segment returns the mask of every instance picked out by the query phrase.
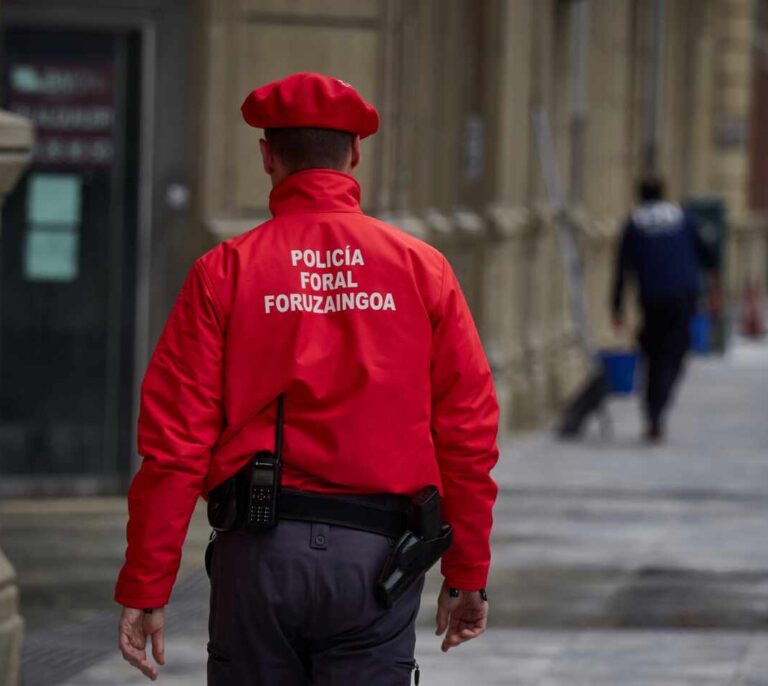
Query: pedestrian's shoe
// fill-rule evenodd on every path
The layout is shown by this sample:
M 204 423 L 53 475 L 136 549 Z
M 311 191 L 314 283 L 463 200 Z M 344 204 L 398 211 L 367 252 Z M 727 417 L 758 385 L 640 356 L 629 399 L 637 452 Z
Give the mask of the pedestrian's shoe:
M 645 436 L 645 440 L 649 443 L 653 444 L 657 444 L 663 441 L 664 435 L 662 427 L 660 422 L 651 422 L 648 427 Z

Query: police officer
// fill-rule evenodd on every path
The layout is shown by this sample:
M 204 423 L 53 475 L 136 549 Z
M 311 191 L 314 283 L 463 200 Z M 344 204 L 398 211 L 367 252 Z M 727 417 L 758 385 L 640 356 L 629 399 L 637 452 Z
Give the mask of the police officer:
M 485 629 L 488 605 L 484 591 L 490 560 L 491 511 L 498 490 L 489 473 L 497 460 L 498 409 L 489 368 L 464 297 L 450 265 L 436 249 L 360 211 L 360 187 L 351 174 L 361 160 L 360 140 L 378 131 L 379 115 L 348 83 L 318 74 L 300 73 L 253 90 L 241 106 L 246 123 L 266 131 L 260 143 L 264 170 L 271 178 L 270 220 L 204 254 L 191 268 L 153 354 L 142 385 L 137 447 L 144 461 L 129 490 L 128 548 L 114 598 L 123 606 L 118 639 L 124 657 L 152 680 L 159 674 L 144 652 L 149 637 L 155 661 L 162 666 L 164 613 L 178 569 L 183 540 L 198 496 L 212 497 L 243 474 L 251 474 L 247 516 L 259 521 L 262 501 L 278 486 L 277 524 L 269 529 L 236 524 L 216 537 L 211 550 L 211 602 L 208 683 L 218 686 L 261 684 L 408 684 L 414 667 L 415 622 L 424 574 L 387 608 L 373 594 L 383 566 L 395 558 L 410 499 L 430 485 L 440 488 L 442 519 L 453 528 L 453 544 L 442 558 L 443 587 L 438 598 L 436 625 L 445 651 L 477 636 Z
M 628 274 L 633 274 L 638 281 L 639 300 L 643 315 L 643 325 L 638 339 L 645 359 L 645 399 L 646 439 L 652 442 L 662 440 L 664 433 L 664 416 L 676 383 L 681 375 L 684 359 L 689 346 L 690 320 L 695 311 L 700 285 L 700 266 L 714 267 L 712 255 L 700 237 L 693 218 L 677 205 L 664 200 L 664 187 L 661 178 L 649 175 L 638 183 L 639 206 L 629 216 L 622 234 L 616 261 L 612 303 L 614 328 L 621 329 L 623 325 L 622 305 L 624 285 Z

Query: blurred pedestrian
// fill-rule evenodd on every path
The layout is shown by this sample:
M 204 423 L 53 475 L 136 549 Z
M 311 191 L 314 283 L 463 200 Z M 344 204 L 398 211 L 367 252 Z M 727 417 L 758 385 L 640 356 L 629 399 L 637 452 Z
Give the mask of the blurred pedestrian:
M 679 206 L 664 199 L 664 181 L 656 176 L 647 176 L 638 183 L 638 204 L 627 220 L 620 241 L 616 260 L 612 302 L 613 322 L 617 330 L 623 327 L 623 296 L 626 277 L 631 274 L 636 278 L 643 321 L 639 337 L 645 372 L 644 407 L 647 440 L 654 442 L 664 439 L 665 418 L 676 383 L 680 380 L 686 355 L 690 345 L 690 321 L 696 309 L 701 282 L 700 267 L 713 267 L 710 252 L 699 235 L 694 218 Z
M 178 568 L 183 540 L 198 497 L 207 493 L 209 518 L 217 533 L 205 556 L 212 583 L 208 681 L 212 686 L 360 684 L 409 684 L 414 670 L 415 622 L 425 570 L 454 542 L 442 558 L 443 583 L 435 620 L 444 651 L 483 633 L 488 609 L 485 587 L 490 560 L 489 534 L 496 486 L 489 473 L 497 459 L 498 410 L 488 363 L 454 272 L 438 250 L 360 211 L 360 187 L 351 174 L 361 159 L 360 140 L 378 130 L 378 114 L 350 85 L 330 77 L 305 72 L 255 89 L 246 99 L 241 110 L 248 125 L 266 130 L 260 143 L 263 168 L 271 179 L 271 220 L 210 250 L 193 264 L 143 379 L 138 434 L 143 463 L 129 490 L 128 550 L 114 596 L 123 607 L 119 644 L 126 659 L 154 680 L 158 670 L 145 656 L 146 637 L 151 636 L 155 659 L 163 665 L 164 612 Z

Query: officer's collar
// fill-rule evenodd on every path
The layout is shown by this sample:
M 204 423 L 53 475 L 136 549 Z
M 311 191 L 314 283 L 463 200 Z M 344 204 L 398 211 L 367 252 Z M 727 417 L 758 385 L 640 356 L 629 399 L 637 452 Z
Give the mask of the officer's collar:
M 291 174 L 273 188 L 270 194 L 269 207 L 274 216 L 299 213 L 336 212 L 349 212 L 360 213 L 360 185 L 351 175 L 331 169 L 310 169 Z

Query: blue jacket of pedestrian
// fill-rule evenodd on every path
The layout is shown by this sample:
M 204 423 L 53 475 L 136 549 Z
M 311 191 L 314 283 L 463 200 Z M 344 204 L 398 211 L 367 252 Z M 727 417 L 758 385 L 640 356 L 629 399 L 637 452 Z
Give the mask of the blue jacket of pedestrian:
M 612 304 L 614 314 L 619 315 L 622 309 L 623 291 L 627 275 L 631 273 L 637 278 L 641 303 L 653 302 L 660 299 L 684 296 L 695 296 L 700 290 L 700 267 L 710 268 L 714 266 L 710 250 L 700 237 L 694 217 L 675 204 L 664 201 L 647 201 L 639 205 L 630 215 L 625 225 L 619 246 L 616 264 Z

